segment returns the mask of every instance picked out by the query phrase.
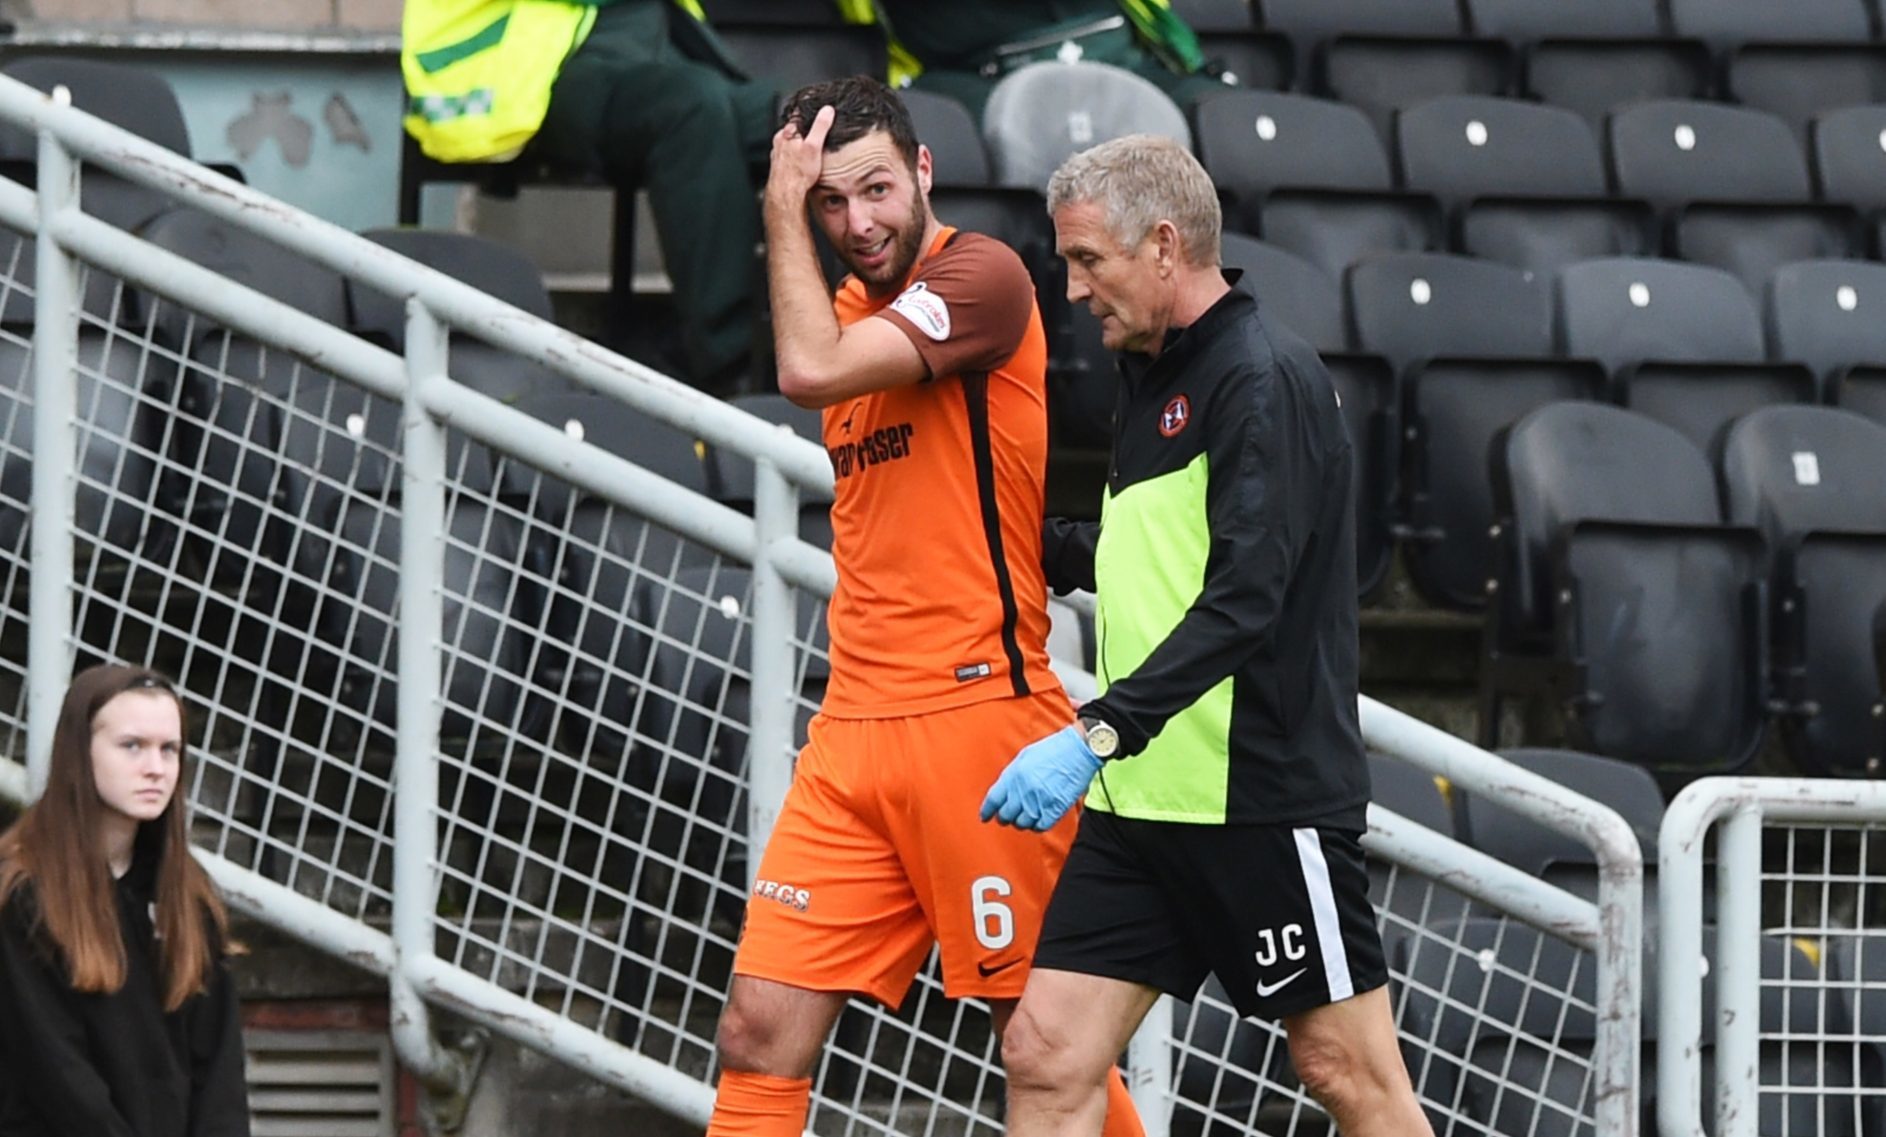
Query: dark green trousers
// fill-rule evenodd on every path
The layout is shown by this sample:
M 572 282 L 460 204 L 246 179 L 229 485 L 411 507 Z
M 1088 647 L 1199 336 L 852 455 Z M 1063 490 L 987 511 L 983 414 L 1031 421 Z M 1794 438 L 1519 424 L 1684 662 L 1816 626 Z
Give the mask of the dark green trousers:
M 741 80 L 715 61 L 688 54 L 680 44 L 700 42 L 700 29 L 670 25 L 688 19 L 666 0 L 620 0 L 601 9 L 591 35 L 565 63 L 553 89 L 548 115 L 533 145 L 534 154 L 549 161 L 599 172 L 624 192 L 647 190 L 665 263 L 674 285 L 674 301 L 689 380 L 701 388 L 727 394 L 743 380 L 753 347 L 764 281 L 756 251 L 761 240 L 755 175 L 764 171 L 770 149 L 776 92 L 771 84 Z

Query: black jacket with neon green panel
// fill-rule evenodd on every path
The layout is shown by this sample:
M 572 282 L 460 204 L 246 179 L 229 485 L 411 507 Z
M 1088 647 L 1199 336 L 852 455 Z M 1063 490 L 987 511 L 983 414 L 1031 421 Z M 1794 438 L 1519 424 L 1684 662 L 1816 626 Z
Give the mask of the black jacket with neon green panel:
M 1124 354 L 1108 483 L 1099 524 L 1049 519 L 1043 555 L 1049 583 L 1059 591 L 1085 587 L 1098 592 L 1098 676 L 1101 694 L 1080 712 L 1113 724 L 1121 736 L 1121 757 L 1107 763 L 1089 790 L 1086 807 L 1144 820 L 1214 824 L 1319 824 L 1361 829 L 1371 788 L 1357 718 L 1358 648 L 1352 451 L 1331 379 L 1311 347 L 1261 316 L 1251 295 L 1235 287 L 1194 323 L 1170 333 L 1158 357 Z

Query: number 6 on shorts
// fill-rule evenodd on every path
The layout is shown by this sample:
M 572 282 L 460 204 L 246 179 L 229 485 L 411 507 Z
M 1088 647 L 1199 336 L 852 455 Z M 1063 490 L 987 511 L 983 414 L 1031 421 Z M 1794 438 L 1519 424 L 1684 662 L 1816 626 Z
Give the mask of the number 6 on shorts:
M 1010 907 L 997 898 L 1011 896 L 1012 888 L 1007 878 L 997 875 L 984 875 L 971 883 L 972 913 L 976 937 L 984 948 L 994 950 L 1009 946 L 1014 940 L 1014 917 Z

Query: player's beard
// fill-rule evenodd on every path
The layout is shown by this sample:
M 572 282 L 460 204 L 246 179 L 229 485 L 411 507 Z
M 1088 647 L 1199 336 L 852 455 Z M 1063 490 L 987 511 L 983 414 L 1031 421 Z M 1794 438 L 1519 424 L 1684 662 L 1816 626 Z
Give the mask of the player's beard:
M 913 184 L 911 206 L 905 227 L 897 232 L 892 241 L 892 254 L 881 266 L 869 271 L 861 268 L 847 257 L 848 268 L 864 283 L 868 294 L 879 296 L 899 291 L 922 252 L 922 241 L 929 224 L 928 208 L 921 189 Z

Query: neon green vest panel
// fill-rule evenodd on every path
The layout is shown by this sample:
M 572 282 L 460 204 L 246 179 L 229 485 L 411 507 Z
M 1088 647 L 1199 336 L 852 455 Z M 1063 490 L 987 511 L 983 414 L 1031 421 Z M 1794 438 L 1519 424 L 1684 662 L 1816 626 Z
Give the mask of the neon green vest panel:
M 1129 676 L 1178 625 L 1203 589 L 1212 538 L 1206 521 L 1207 457 L 1203 452 L 1182 469 L 1105 494 L 1095 561 L 1097 593 L 1097 681 L 1103 694 L 1114 675 Z M 1226 815 L 1229 735 L 1233 702 L 1233 677 L 1228 676 L 1189 707 L 1172 717 L 1138 756 L 1108 764 L 1089 789 L 1086 807 L 1148 820 L 1222 824 Z
M 566 0 L 407 0 L 403 9 L 401 65 L 409 103 L 404 125 L 427 156 L 442 162 L 492 162 L 513 159 L 541 126 L 549 105 L 552 88 L 565 59 L 580 46 L 595 23 L 597 4 Z M 693 19 L 703 19 L 699 0 L 674 0 Z

